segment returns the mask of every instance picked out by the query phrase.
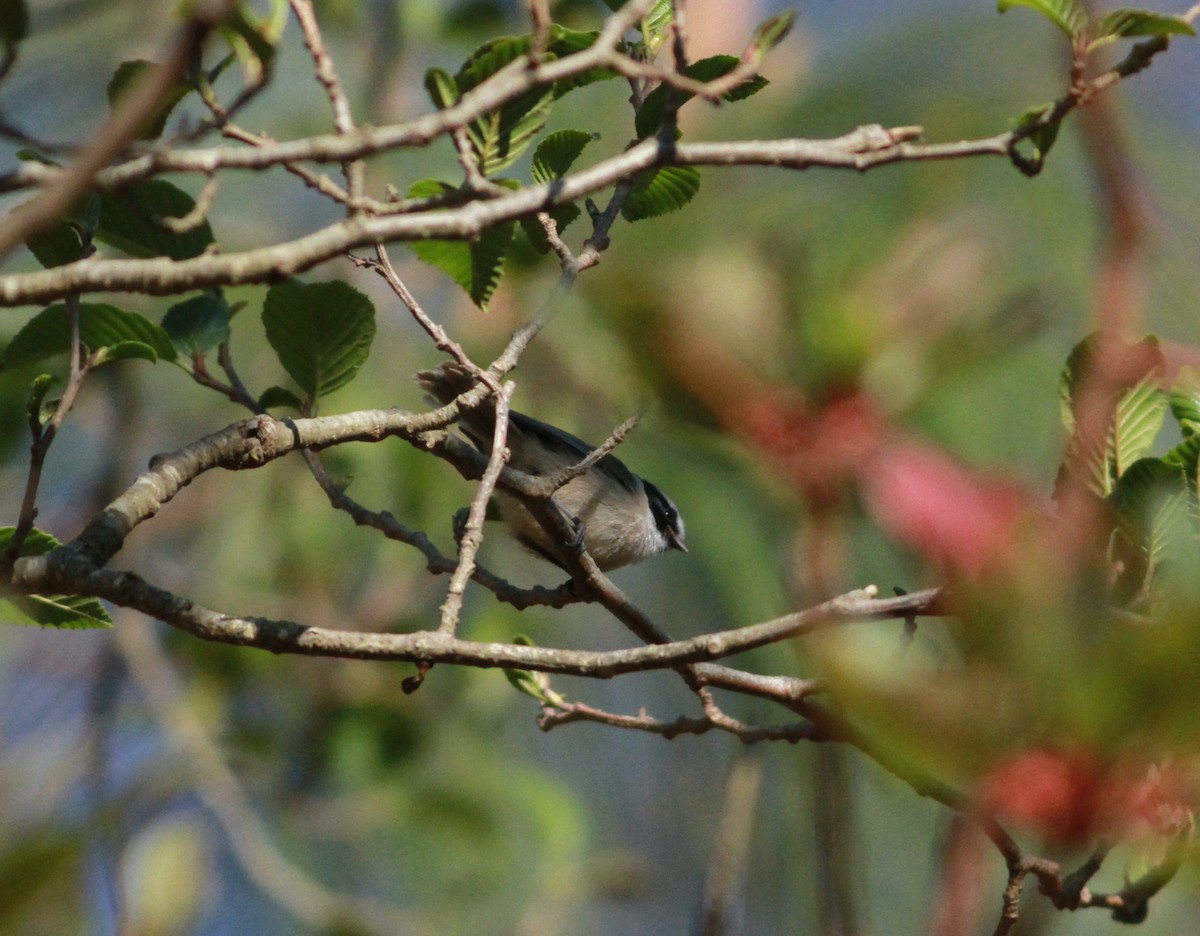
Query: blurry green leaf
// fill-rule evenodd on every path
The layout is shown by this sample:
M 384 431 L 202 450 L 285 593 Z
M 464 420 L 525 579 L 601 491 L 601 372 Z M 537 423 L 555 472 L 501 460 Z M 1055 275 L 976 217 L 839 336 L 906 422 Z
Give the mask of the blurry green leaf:
M 99 220 L 100 204 L 98 196 L 93 192 L 89 192 L 70 210 L 55 222 L 32 235 L 24 242 L 43 267 L 49 268 L 76 261 L 84 257 L 84 235 L 89 239 L 94 235 Z M 22 149 L 16 154 L 19 159 L 58 167 L 57 163 L 30 149 Z M 13 211 L 21 211 L 23 206 L 17 206 Z
M 674 9 L 672 0 L 655 0 L 650 9 L 642 20 L 641 31 L 649 55 L 652 59 L 662 45 L 667 36 L 669 27 L 674 18 Z
M 1120 9 L 1109 12 L 1102 16 L 1095 25 L 1093 39 L 1089 46 L 1090 50 L 1118 38 L 1181 35 L 1196 35 L 1194 27 L 1182 17 L 1143 10 Z
M 540 702 L 548 702 L 544 688 L 540 685 L 534 673 L 524 670 L 504 668 L 503 672 L 506 678 L 511 685 L 520 692 L 529 696 Z
M 471 299 L 484 311 L 501 278 L 505 258 L 512 240 L 515 224 L 509 222 L 486 229 L 475 241 L 428 240 L 411 242 L 410 247 L 416 257 L 447 274 L 470 295 Z M 413 185 L 409 193 L 411 198 L 426 198 L 453 191 L 454 187 L 436 180 L 421 180 Z M 512 180 L 499 180 L 498 184 L 516 189 L 517 183 Z
M 434 106 L 442 110 L 457 104 L 461 97 L 453 77 L 443 70 L 438 68 L 431 68 L 426 72 L 424 85 Z
M 83 255 L 83 242 L 77 227 L 65 221 L 59 221 L 30 236 L 25 242 L 27 246 L 42 266 L 48 268 L 59 266 L 81 259 Z
M 1121 477 L 1131 465 L 1149 451 L 1163 424 L 1168 404 L 1166 395 L 1161 386 L 1161 372 L 1155 372 L 1144 378 L 1122 396 L 1117 408 L 1112 443 L 1112 461 L 1117 479 Z
M 133 60 L 124 62 L 119 66 L 110 80 L 106 89 L 110 110 L 116 111 L 120 98 L 133 87 L 148 71 L 158 67 L 155 63 L 144 60 Z M 172 110 L 189 92 L 190 88 L 185 84 L 179 83 L 165 99 L 156 113 L 145 115 L 137 139 L 154 139 L 161 135 Z
M 1184 439 L 1163 456 L 1163 461 L 1185 471 L 1189 478 L 1197 477 L 1197 465 L 1200 460 L 1200 425 L 1187 420 L 1182 423 L 1184 430 Z
M 531 166 L 531 176 L 536 183 L 545 184 L 565 175 L 588 144 L 600 138 L 600 134 L 574 129 L 565 129 L 548 134 L 535 149 Z
M 1170 392 L 1170 405 L 1173 416 L 1183 425 L 1186 420 L 1189 426 L 1184 428 L 1184 436 L 1193 434 L 1196 426 L 1200 424 L 1200 369 L 1190 366 L 1186 366 L 1179 369 Z
M 1057 26 L 1073 41 L 1080 36 L 1087 22 L 1087 14 L 1076 0 L 998 0 L 998 9 L 1002 14 L 1011 8 L 1021 6 L 1031 8 L 1048 19 Z
M 122 341 L 103 348 L 97 353 L 95 361 L 96 365 L 115 360 L 136 359 L 147 360 L 153 363 L 157 361 L 158 357 L 154 350 L 150 345 L 137 341 Z
M 285 388 L 277 386 L 271 386 L 266 389 L 259 398 L 259 405 L 265 409 L 280 407 L 286 407 L 301 410 L 303 406 L 302 401 L 293 393 Z
M 294 279 L 271 286 L 265 299 L 262 316 L 267 337 L 288 374 L 314 400 L 351 382 L 367 358 L 375 332 L 374 305 L 367 296 L 342 281 L 302 284 Z
M 1056 141 L 1060 126 L 1060 122 L 1054 121 L 1040 126 L 1040 121 L 1054 110 L 1055 104 L 1051 103 L 1030 107 L 1017 117 L 1014 128 L 1019 132 L 1030 131 L 1025 138 L 1033 147 L 1032 164 L 1038 169 Z
M 795 23 L 796 15 L 794 11 L 788 10 L 766 19 L 756 28 L 752 42 L 755 47 L 762 52 L 768 51 L 778 45 L 789 34 Z
M 652 135 L 659 129 L 662 122 L 668 94 L 677 94 L 681 105 L 692 98 L 693 94 L 676 90 L 663 83 L 647 94 L 638 110 L 635 119 L 635 129 L 639 140 Z M 700 82 L 711 82 L 727 74 L 739 65 L 741 61 L 738 57 L 730 55 L 717 55 L 694 62 L 683 70 L 684 75 Z M 751 96 L 768 85 L 767 79 L 756 75 L 746 80 L 722 95 L 722 99 L 731 102 L 742 100 Z
M 654 217 L 680 209 L 690 201 L 699 190 L 700 180 L 699 172 L 692 167 L 666 166 L 640 174 L 636 179 L 632 190 L 622 209 L 622 216 L 630 222 Z
M 136 342 L 148 347 L 156 358 L 175 360 L 175 351 L 168 336 L 160 327 L 141 316 L 106 304 L 81 303 L 79 311 L 80 340 L 89 351 L 94 352 L 126 342 Z M 70 348 L 70 328 L 65 304 L 59 303 L 46 308 L 27 323 L 0 354 L 0 369 L 34 363 L 57 354 L 66 354 Z
M 1168 403 L 1162 384 L 1164 364 L 1157 340 L 1149 336 L 1122 350 L 1124 354 L 1137 355 L 1138 372 L 1144 375 L 1132 385 L 1121 391 L 1103 450 L 1087 454 L 1089 484 L 1100 496 L 1107 496 L 1113 492 L 1115 482 L 1131 464 L 1146 454 L 1162 426 Z M 1075 434 L 1077 393 L 1090 377 L 1098 339 L 1092 334 L 1077 344 L 1069 356 L 1059 381 L 1059 399 L 1061 416 L 1068 433 Z
M 41 374 L 32 380 L 26 404 L 26 413 L 32 434 L 35 438 L 40 436 L 44 420 L 42 414 L 43 401 L 50 388 L 57 382 L 58 378 L 49 374 Z
M 276 53 L 276 48 L 286 22 L 288 8 L 287 0 L 271 0 L 271 11 L 269 15 L 260 17 L 253 12 L 245 2 L 237 3 L 225 22 L 221 32 L 241 63 L 247 82 L 253 85 L 264 81 L 271 73 Z
M 167 256 L 178 261 L 198 256 L 215 240 L 207 219 L 188 231 L 177 234 L 166 229 L 159 220 L 166 217 L 182 218 L 195 208 L 195 202 L 187 193 L 170 183 L 158 178 L 136 183 L 121 191 L 102 193 L 100 222 L 96 237 L 135 257 Z
M 228 306 L 221 295 L 214 293 L 205 293 L 173 305 L 167 312 L 162 321 L 162 327 L 176 349 L 182 354 L 189 357 L 209 350 L 228 340 L 230 333 L 230 319 Z
M 1189 488 L 1185 471 L 1167 459 L 1143 458 L 1132 464 L 1117 482 L 1112 501 L 1118 517 L 1118 534 L 1136 552 L 1130 553 L 1115 552 L 1113 557 L 1120 560 L 1116 567 L 1120 574 L 1113 593 L 1118 600 L 1140 604 L 1149 598 L 1156 571 L 1164 561 L 1180 553 L 1181 549 L 1195 550 L 1194 539 L 1189 521 Z
M 37 625 L 66 629 L 85 629 L 111 627 L 112 619 L 97 599 L 77 596 L 43 595 L 9 595 L 6 599 L 0 600 L 0 622 Z M 34 528 L 23 540 L 19 554 L 23 557 L 43 555 L 60 545 L 59 541 L 47 533 Z M 0 532 L 0 551 L 5 550 L 12 541 L 15 527 L 1 527 Z

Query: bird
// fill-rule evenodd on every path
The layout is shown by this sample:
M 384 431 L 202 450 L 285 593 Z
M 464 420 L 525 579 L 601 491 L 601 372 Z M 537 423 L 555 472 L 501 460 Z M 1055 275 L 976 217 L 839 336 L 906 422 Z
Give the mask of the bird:
M 658 486 L 636 475 L 612 454 L 606 454 L 587 470 L 566 483 L 554 494 L 556 501 L 575 521 L 585 549 L 603 572 L 630 565 L 671 549 L 687 552 L 684 521 L 673 501 Z M 566 431 L 510 409 L 506 443 L 510 451 L 509 466 L 530 476 L 551 476 L 580 463 L 597 448 Z M 547 532 L 520 499 L 498 490 L 492 499 L 513 536 L 526 548 L 566 570 L 569 545 L 558 541 Z M 476 384 L 476 378 L 459 362 L 449 361 L 415 374 L 415 380 L 428 393 L 431 404 L 446 405 Z M 477 408 L 460 413 L 460 429 L 481 454 L 490 455 L 495 427 L 495 402 L 489 399 Z

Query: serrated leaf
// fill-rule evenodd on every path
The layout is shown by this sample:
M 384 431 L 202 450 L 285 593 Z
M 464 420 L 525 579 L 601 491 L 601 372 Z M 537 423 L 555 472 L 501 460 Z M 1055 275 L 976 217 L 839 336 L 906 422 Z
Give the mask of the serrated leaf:
M 106 91 L 110 109 L 115 111 L 121 97 L 137 84 L 147 72 L 159 66 L 154 63 L 144 60 L 130 60 L 122 63 L 115 71 L 107 86 Z M 144 117 L 137 136 L 138 139 L 154 139 L 161 135 L 172 110 L 188 93 L 190 89 L 186 84 L 179 83 L 165 99 L 157 111 Z
M 230 315 L 228 306 L 221 295 L 214 293 L 204 293 L 172 306 L 163 317 L 162 326 L 175 348 L 182 354 L 189 357 L 203 353 L 227 341 L 230 335 Z
M 159 359 L 151 345 L 136 341 L 123 341 L 101 349 L 97 354 L 94 361 L 96 366 L 110 361 L 134 359 L 146 360 L 154 363 Z
M 424 86 L 432 102 L 440 111 L 457 104 L 461 96 L 454 78 L 441 68 L 431 68 L 425 73 Z
M 1162 427 L 1168 406 L 1167 396 L 1161 385 L 1161 371 L 1156 371 L 1141 380 L 1132 388 L 1122 395 L 1117 407 L 1112 445 L 1112 460 L 1117 478 L 1121 477 L 1129 467 L 1148 452 Z
M 1141 579 L 1135 583 L 1134 593 L 1144 593 L 1156 569 L 1179 546 L 1186 543 L 1192 549 L 1188 522 L 1190 497 L 1187 473 L 1171 461 L 1157 458 L 1142 458 L 1132 464 L 1117 482 L 1112 500 L 1117 515 L 1121 535 L 1141 553 L 1137 560 L 1125 559 L 1126 570 Z
M 1197 465 L 1200 460 L 1200 424 L 1191 424 L 1190 420 L 1185 422 L 1186 429 L 1184 439 L 1165 454 L 1161 460 L 1186 472 L 1189 477 L 1197 477 Z
M 1129 467 L 1149 450 L 1163 423 L 1168 403 L 1162 382 L 1165 367 L 1156 338 L 1147 337 L 1122 351 L 1129 355 L 1138 355 L 1137 365 L 1141 378 L 1120 392 L 1103 449 L 1088 454 L 1084 461 L 1087 465 L 1089 485 L 1102 497 L 1113 493 L 1115 483 Z M 1076 391 L 1089 377 L 1097 347 L 1097 337 L 1092 334 L 1076 345 L 1069 356 L 1059 381 L 1060 413 L 1068 433 L 1074 435 L 1076 423 Z M 1080 453 L 1073 451 L 1069 455 L 1078 459 Z
M 676 90 L 665 84 L 660 84 L 646 96 L 635 117 L 635 128 L 638 138 L 642 139 L 657 132 L 662 122 L 668 95 L 677 94 L 681 105 L 691 99 L 694 95 Z M 701 82 L 710 82 L 722 77 L 730 72 L 740 64 L 740 58 L 730 55 L 718 55 L 693 62 L 682 71 L 685 76 Z M 766 78 L 755 75 L 721 96 L 723 100 L 731 102 L 739 101 L 749 97 L 768 85 Z
M 119 192 L 108 192 L 100 194 L 101 210 L 97 238 L 135 257 L 166 256 L 176 260 L 187 259 L 201 255 L 215 239 L 207 219 L 188 231 L 177 234 L 162 226 L 160 218 L 182 218 L 195 208 L 195 202 L 187 193 L 165 180 L 152 179 L 136 183 Z
M 1200 423 L 1200 369 L 1192 366 L 1183 366 L 1178 372 L 1170 392 L 1170 407 L 1174 416 L 1180 423 L 1185 436 L 1193 434 Z
M 641 31 L 649 56 L 653 58 L 661 47 L 667 36 L 669 27 L 674 18 L 674 8 L 672 0 L 655 0 L 650 9 L 642 20 Z
M 762 53 L 775 47 L 789 34 L 795 23 L 796 15 L 794 11 L 788 10 L 769 18 L 761 23 L 756 29 L 751 43 Z
M 49 374 L 40 374 L 31 383 L 26 403 L 26 412 L 32 435 L 36 438 L 40 436 L 44 420 L 42 416 L 42 409 L 45 396 L 58 379 L 54 376 Z
M 265 409 L 280 407 L 287 407 L 298 410 L 303 409 L 303 403 L 295 394 L 285 388 L 278 386 L 271 386 L 266 389 L 259 398 L 259 405 Z
M 483 175 L 490 176 L 512 164 L 542 130 L 555 97 L 553 89 L 548 87 L 533 90 L 505 103 L 502 107 L 470 123 L 466 129 L 478 168 Z
M 134 342 L 149 346 L 156 358 L 175 360 L 175 351 L 167 334 L 157 325 L 140 315 L 105 304 L 81 303 L 79 309 L 80 340 L 89 351 L 94 352 L 126 342 Z M 59 303 L 42 310 L 21 329 L 0 355 L 0 369 L 30 364 L 58 354 L 66 354 L 70 348 L 70 328 L 65 304 Z
M 314 400 L 343 386 L 352 380 L 367 358 L 375 332 L 375 308 L 368 297 L 342 281 L 302 284 L 294 279 L 271 286 L 264 301 L 262 317 L 267 337 L 288 374 Z
M 686 166 L 666 166 L 640 174 L 636 179 L 631 192 L 622 209 L 622 216 L 630 222 L 654 217 L 677 210 L 685 206 L 699 190 L 700 174 L 695 168 Z
M 467 292 L 473 301 L 484 311 L 500 280 L 515 227 L 514 222 L 507 222 L 487 229 L 475 241 L 428 240 L 411 242 L 409 246 L 419 259 L 445 273 Z M 434 180 L 420 180 L 410 189 L 409 196 L 413 198 L 428 198 L 454 190 L 453 186 Z M 518 187 L 514 180 L 497 180 L 499 184 L 512 188 Z
M 98 600 L 90 597 L 51 595 L 11 595 L 4 600 L 0 600 L 0 621 L 23 624 L 31 624 L 66 629 L 85 629 L 111 627 L 111 617 Z M 60 545 L 57 539 L 41 530 L 35 529 L 29 532 L 22 542 L 19 553 L 21 557 L 38 556 L 49 552 Z M 1 527 L 0 532 L 0 553 L 11 544 L 15 527 Z
M 1196 35 L 1194 27 L 1182 17 L 1143 10 L 1129 9 L 1118 9 L 1110 12 L 1101 17 L 1094 27 L 1092 41 L 1089 45 L 1089 50 L 1119 38 L 1180 35 Z
M 548 134 L 538 145 L 532 158 L 531 171 L 532 180 L 539 184 L 546 184 L 565 175 L 589 143 L 600 138 L 600 134 L 574 129 L 564 129 Z
M 998 0 L 998 12 L 1003 13 L 1014 7 L 1027 7 L 1036 11 L 1056 25 L 1073 41 L 1081 35 L 1087 23 L 1087 14 L 1076 0 Z

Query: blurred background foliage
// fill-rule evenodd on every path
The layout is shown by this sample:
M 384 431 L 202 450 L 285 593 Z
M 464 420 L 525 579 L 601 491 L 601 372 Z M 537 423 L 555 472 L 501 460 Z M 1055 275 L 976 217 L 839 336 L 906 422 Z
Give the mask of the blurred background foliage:
M 899 423 L 965 462 L 1020 479 L 1048 501 L 1063 443 L 1054 389 L 1064 357 L 1088 327 L 1102 229 L 1076 126 L 1070 120 L 1044 174 L 1031 182 L 1000 158 L 893 167 L 866 173 L 705 170 L 700 196 L 682 213 L 614 229 L 612 246 L 521 362 L 515 406 L 595 441 L 640 406 L 649 410 L 621 457 L 672 494 L 687 520 L 690 551 L 618 573 L 617 582 L 676 637 L 752 623 L 815 600 L 801 556 L 820 547 L 796 497 L 675 384 L 666 336 L 700 336 L 767 380 L 820 395 L 857 378 Z M 698 917 L 727 775 L 741 745 L 717 733 L 671 741 L 585 724 L 539 733 L 533 707 L 496 672 L 437 668 L 414 696 L 399 691 L 409 667 L 281 656 L 206 644 L 121 612 L 119 627 L 155 628 L 180 679 L 182 700 L 219 746 L 272 838 L 289 860 L 334 890 L 383 898 L 412 912 L 412 932 L 570 934 L 685 932 Z M 151 715 L 110 632 L 46 632 L 0 628 L 0 933 L 113 932 L 120 916 L 152 934 L 308 932 L 289 908 L 265 894 L 194 787 L 204 779 Z M 764 69 L 772 86 L 736 108 L 687 107 L 682 127 L 691 140 L 839 135 L 861 124 L 924 125 L 931 141 L 991 135 L 1063 88 L 1065 63 L 1047 25 L 1031 15 L 998 16 L 991 1 L 845 4 L 817 0 Z M 132 537 L 117 563 L 211 607 L 349 629 L 406 630 L 429 625 L 444 590 L 415 555 L 332 512 L 298 459 L 257 472 L 205 475 Z M 828 923 L 828 828 L 854 842 L 850 874 L 861 932 L 917 933 L 928 923 L 948 813 L 856 754 L 778 745 L 761 751 L 764 779 L 738 911 L 746 933 L 817 932 Z M 168 364 L 125 363 L 95 376 L 51 453 L 39 526 L 67 539 L 157 452 L 174 449 L 243 415 Z M 1198 294 L 1196 50 L 1181 43 L 1118 92 L 1121 125 L 1151 207 L 1146 328 L 1185 346 L 1199 343 Z M 105 114 L 104 85 L 121 60 L 154 56 L 173 22 L 170 5 L 100 0 L 39 0 L 19 65 L 0 91 L 5 116 L 40 138 L 83 139 Z M 331 0 L 316 5 L 333 53 L 363 121 L 395 121 L 428 108 L 420 78 L 433 65 L 453 71 L 481 40 L 525 28 L 517 3 Z M 324 456 L 355 497 L 451 544 L 451 517 L 471 491 L 446 465 L 390 442 L 341 448 Z M 545 301 L 557 273 L 550 259 L 517 249 L 486 317 L 448 280 L 397 245 L 392 254 L 414 293 L 482 361 Z M 421 403 L 410 375 L 439 356 L 377 280 L 339 260 L 306 279 L 345 278 L 376 301 L 379 333 L 360 379 L 325 401 L 325 412 Z M 211 221 L 226 251 L 294 236 L 334 217 L 333 209 L 283 173 L 244 174 L 223 183 Z M 609 617 L 587 608 L 517 613 L 471 590 L 465 636 L 589 648 L 624 647 L 631 639 Z M 239 121 L 279 139 L 325 131 L 329 112 L 293 24 L 287 27 L 274 85 Z M 852 509 L 841 521 L 846 558 L 832 587 L 934 585 L 920 563 Z M 557 690 L 609 710 L 672 717 L 694 704 L 677 680 L 660 674 L 603 682 L 556 679 Z M 633 132 L 625 85 L 615 80 L 578 91 L 553 113 L 550 126 L 600 131 L 587 159 L 619 149 Z M 17 510 L 26 453 L 23 372 L 0 374 L 0 477 L 10 518 Z M 735 1 L 690 5 L 695 55 L 735 52 L 767 9 Z M 247 385 L 259 392 L 284 376 L 261 333 L 262 288 L 229 291 L 249 305 L 234 321 L 233 353 Z M 448 146 L 373 161 L 370 188 L 457 175 Z M 558 574 L 495 534 L 484 543 L 484 561 L 520 583 L 556 583 Z M 1198 910 L 1192 881 L 1156 902 L 1147 932 L 1179 932 Z M 804 646 L 759 649 L 743 662 L 762 672 L 811 673 Z M 1092 913 L 1041 918 L 1035 909 L 1023 932 L 1092 932 L 1114 925 Z M 585 29 L 604 15 L 599 0 L 554 4 L 557 20 Z M 897 624 L 864 626 L 860 637 L 887 659 L 899 637 Z M 951 654 L 952 634 L 936 620 L 918 632 L 928 654 Z M 739 699 L 733 713 L 753 721 L 775 720 L 776 712 Z M 157 320 L 171 301 L 136 297 L 132 305 Z M 0 323 L 7 337 L 35 310 L 13 310 Z

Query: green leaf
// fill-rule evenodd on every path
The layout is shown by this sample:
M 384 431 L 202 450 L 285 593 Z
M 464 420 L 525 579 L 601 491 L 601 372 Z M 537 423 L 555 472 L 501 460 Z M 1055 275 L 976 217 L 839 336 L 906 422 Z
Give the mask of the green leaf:
M 428 240 L 411 242 L 410 248 L 419 259 L 445 273 L 467 292 L 473 301 L 484 311 L 501 278 L 504 261 L 511 243 L 515 225 L 512 221 L 486 229 L 475 241 Z M 422 180 L 414 184 L 408 195 L 413 198 L 426 198 L 453 191 L 453 186 L 434 180 Z M 517 183 L 512 180 L 498 180 L 499 184 L 516 189 Z
M 228 306 L 223 297 L 216 293 L 204 293 L 171 306 L 162 320 L 162 327 L 176 349 L 183 355 L 189 357 L 203 353 L 227 341 L 230 335 L 230 314 Z
M 531 174 L 534 181 L 539 184 L 546 184 L 565 175 L 588 144 L 600 138 L 600 134 L 579 130 L 565 129 L 548 134 L 536 148 L 532 159 Z
M 1194 27 L 1182 17 L 1143 10 L 1121 9 L 1106 13 L 1095 25 L 1093 38 L 1088 51 L 1119 38 L 1180 35 L 1196 35 Z
M 56 267 L 81 259 L 84 253 L 82 238 L 77 227 L 65 221 L 59 221 L 32 235 L 24 242 L 41 265 L 46 268 Z
M 121 63 L 110 80 L 106 90 L 110 108 L 115 112 L 121 97 L 137 84 L 148 71 L 158 67 L 155 63 L 144 60 L 132 60 Z M 187 84 L 179 83 L 165 99 L 157 112 L 148 115 L 144 118 L 137 136 L 138 139 L 154 139 L 161 135 L 172 110 L 188 93 L 190 89 Z
M 453 77 L 443 70 L 438 68 L 431 68 L 426 72 L 424 86 L 435 107 L 442 110 L 457 104 L 461 97 L 457 86 Z
M 43 405 L 46 395 L 50 389 L 59 379 L 49 374 L 41 374 L 32 380 L 26 404 L 26 413 L 32 435 L 36 438 L 40 436 L 42 427 L 45 421 L 43 414 Z
M 84 255 L 84 241 L 93 238 L 99 219 L 100 203 L 97 194 L 89 192 L 70 210 L 52 224 L 31 236 L 25 242 L 38 261 L 47 268 L 63 265 L 81 259 Z M 16 155 L 23 161 L 34 161 L 45 165 L 58 166 L 55 162 L 29 149 L 22 149 Z M 15 210 L 22 210 L 20 205 Z
M 794 11 L 788 10 L 769 18 L 761 23 L 756 29 L 753 37 L 752 44 L 761 54 L 774 48 L 789 34 L 795 23 L 796 15 Z
M 1041 14 L 1057 26 L 1073 41 L 1081 35 L 1087 23 L 1087 14 L 1076 0 L 998 0 L 998 11 L 1003 13 L 1014 7 L 1028 7 Z
M 1200 369 L 1192 366 L 1183 366 L 1178 372 L 1170 393 L 1170 407 L 1175 419 L 1181 423 L 1185 437 L 1194 433 L 1196 425 L 1200 425 Z
M 1185 436 L 1183 440 L 1166 453 L 1163 457 L 1163 461 L 1184 471 L 1191 478 L 1195 478 L 1197 474 L 1197 465 L 1200 460 L 1200 424 L 1195 424 L 1189 420 L 1184 422 L 1185 430 Z
M 1032 162 L 1035 167 L 1040 168 L 1046 156 L 1056 141 L 1060 126 L 1060 122 L 1056 120 L 1042 124 L 1043 119 L 1055 109 L 1055 103 L 1050 103 L 1030 107 L 1020 114 L 1015 121 L 1015 128 L 1018 132 L 1027 133 L 1026 139 L 1033 146 Z
M 1126 540 L 1140 550 L 1144 570 L 1140 570 L 1143 585 L 1149 581 L 1155 570 L 1178 546 L 1185 543 L 1192 549 L 1188 526 L 1189 490 L 1187 473 L 1171 461 L 1157 458 L 1142 458 L 1132 464 L 1117 482 L 1112 501 L 1117 512 L 1120 529 Z M 1138 564 L 1128 563 L 1131 569 Z
M 157 325 L 140 315 L 105 304 L 81 303 L 79 311 L 80 340 L 91 353 L 111 348 L 126 342 L 133 342 L 147 347 L 153 356 L 146 359 L 175 360 L 175 351 L 167 334 Z M 37 362 L 54 355 L 67 353 L 70 348 L 70 331 L 66 305 L 59 303 L 46 308 L 36 315 L 18 332 L 0 355 L 0 370 Z M 127 349 L 113 356 L 129 353 Z
M 81 629 L 111 627 L 111 617 L 97 599 L 88 597 L 53 595 L 10 595 L 0 602 L 0 620 L 10 623 L 39 625 L 67 629 Z M 60 545 L 56 538 L 35 528 L 22 541 L 19 556 L 24 557 L 46 554 Z M 2 527 L 0 531 L 0 551 L 5 550 L 12 541 L 15 527 Z
M 524 151 L 542 130 L 554 100 L 554 90 L 548 87 L 533 90 L 505 103 L 502 107 L 470 123 L 466 129 L 478 168 L 483 175 L 490 176 L 512 164 Z
M 295 394 L 285 388 L 278 386 L 272 386 L 267 388 L 259 398 L 259 405 L 265 409 L 280 407 L 287 407 L 299 410 L 303 410 L 303 403 Z
M 666 103 L 669 94 L 677 94 L 681 106 L 695 95 L 676 90 L 665 84 L 661 84 L 646 96 L 635 117 L 635 129 L 639 140 L 656 133 L 662 123 Z M 682 70 L 685 76 L 701 82 L 711 82 L 729 73 L 740 64 L 740 58 L 730 55 L 718 55 L 696 61 Z M 731 102 L 739 101 L 749 97 L 768 85 L 766 78 L 755 75 L 721 96 L 723 100 Z
M 252 12 L 244 2 L 236 4 L 231 14 L 227 16 L 220 31 L 233 50 L 242 66 L 247 83 L 256 84 L 264 81 L 270 76 L 275 58 L 277 46 L 286 22 L 287 0 L 271 0 L 271 13 L 261 17 Z
M 640 174 L 636 179 L 632 190 L 622 209 L 622 216 L 630 222 L 654 217 L 680 209 L 690 201 L 699 190 L 700 176 L 698 171 L 692 167 L 666 166 Z
M 1117 479 L 1122 477 L 1127 469 L 1149 451 L 1163 424 L 1168 405 L 1167 396 L 1161 385 L 1162 371 L 1154 371 L 1121 396 L 1117 409 L 1112 442 L 1112 461 Z
M 94 362 L 97 366 L 108 361 L 134 359 L 146 360 L 152 363 L 157 362 L 158 356 L 150 345 L 136 341 L 121 341 L 113 345 L 103 348 L 97 353 Z
M 1163 424 L 1168 402 L 1162 383 L 1165 368 L 1157 340 L 1147 337 L 1122 350 L 1123 355 L 1137 355 L 1137 371 L 1141 376 L 1129 386 L 1121 390 L 1103 448 L 1086 455 L 1089 484 L 1098 495 L 1107 496 L 1112 493 L 1116 482 L 1130 466 L 1148 451 Z M 1097 336 L 1091 335 L 1075 346 L 1060 377 L 1059 386 L 1060 413 L 1068 433 L 1074 434 L 1077 418 L 1077 392 L 1090 378 L 1097 346 Z
M 265 298 L 262 315 L 267 337 L 288 374 L 314 400 L 343 386 L 352 380 L 367 358 L 375 332 L 374 305 L 367 296 L 342 281 L 302 284 L 294 279 L 271 286 Z
M 119 192 L 107 192 L 100 195 L 101 211 L 97 238 L 135 257 L 165 256 L 178 260 L 200 256 L 215 240 L 207 219 L 186 232 L 175 234 L 162 225 L 160 219 L 184 217 L 195 208 L 195 202 L 187 193 L 170 183 L 158 178 L 136 183 Z
M 656 0 L 641 22 L 641 33 L 649 55 L 652 59 L 661 47 L 667 36 L 670 25 L 674 18 L 674 9 L 672 0 Z

